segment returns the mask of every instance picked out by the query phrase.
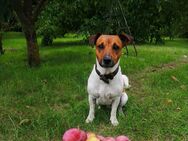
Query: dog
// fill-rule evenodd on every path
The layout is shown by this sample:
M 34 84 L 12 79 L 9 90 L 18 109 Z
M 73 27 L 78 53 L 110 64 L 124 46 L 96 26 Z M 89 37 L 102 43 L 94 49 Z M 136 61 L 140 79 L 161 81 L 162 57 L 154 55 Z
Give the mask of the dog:
M 110 120 L 112 124 L 112 125 L 117 126 L 119 123 L 116 115 L 118 110 L 123 113 L 122 108 L 127 102 L 128 101 L 128 97 L 124 90 L 126 88 L 130 87 L 128 78 L 127 76 L 122 74 L 121 69 L 119 65 L 120 59 L 120 55 L 121 57 L 123 47 L 133 41 L 132 37 L 126 34 L 113 35 L 109 35 L 95 34 L 97 35 L 92 35 L 89 39 L 90 44 L 94 44 L 96 47 L 96 64 L 95 64 L 91 73 L 88 79 L 87 89 L 88 93 L 89 108 L 89 112 L 88 116 L 86 120 L 86 124 L 92 122 L 95 116 L 95 105 L 111 105 L 111 111 Z

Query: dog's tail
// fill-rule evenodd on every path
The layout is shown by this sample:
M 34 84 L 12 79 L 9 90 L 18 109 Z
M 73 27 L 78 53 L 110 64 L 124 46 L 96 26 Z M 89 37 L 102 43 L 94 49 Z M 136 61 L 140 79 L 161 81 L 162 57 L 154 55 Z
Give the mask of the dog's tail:
M 128 89 L 132 86 L 129 84 L 129 80 L 127 76 L 126 75 L 122 75 L 123 81 L 124 85 L 123 83 L 125 89 Z

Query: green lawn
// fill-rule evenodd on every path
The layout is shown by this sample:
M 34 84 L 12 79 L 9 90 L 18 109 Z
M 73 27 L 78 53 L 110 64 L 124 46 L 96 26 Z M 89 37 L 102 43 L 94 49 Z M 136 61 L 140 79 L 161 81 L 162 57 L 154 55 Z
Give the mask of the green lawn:
M 126 117 L 118 117 L 120 125 L 114 128 L 109 121 L 110 113 L 110 109 L 104 107 L 96 111 L 96 118 L 92 124 L 85 124 L 85 120 L 87 116 L 88 112 L 87 89 L 86 91 L 87 80 L 90 73 L 95 62 L 95 50 L 79 41 L 82 37 L 66 37 L 62 39 L 56 39 L 52 47 L 40 47 L 41 65 L 39 68 L 30 68 L 27 66 L 26 53 L 26 46 L 24 38 L 21 34 L 10 33 L 5 35 L 3 43 L 6 51 L 4 55 L 0 57 L 0 140 L 30 141 L 49 140 L 61 140 L 62 133 L 66 130 L 73 127 L 78 127 L 84 130 L 90 131 L 107 136 L 114 136 L 124 134 L 134 141 L 148 141 L 152 140 L 157 141 L 177 141 L 188 140 L 188 60 L 188 40 L 178 39 L 171 41 L 166 41 L 166 44 L 162 46 L 152 45 L 141 45 L 137 46 L 138 56 L 134 57 L 134 50 L 129 45 L 129 56 L 122 56 L 121 61 L 122 71 L 130 78 L 130 82 L 132 86 L 127 92 L 129 96 L 129 100 L 124 110 Z

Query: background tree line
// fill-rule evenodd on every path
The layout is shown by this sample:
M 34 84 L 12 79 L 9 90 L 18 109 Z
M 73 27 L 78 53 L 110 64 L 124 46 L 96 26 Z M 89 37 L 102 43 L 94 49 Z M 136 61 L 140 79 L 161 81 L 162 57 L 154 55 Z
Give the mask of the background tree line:
M 188 38 L 188 0 L 152 0 L 148 1 L 142 0 L 108 0 L 106 1 L 102 0 L 100 1 L 92 0 L 31 0 L 0 0 L 0 29 L 1 33 L 4 31 L 22 31 L 24 34 L 27 42 L 28 58 L 28 62 L 30 66 L 36 65 L 40 65 L 39 49 L 37 41 L 37 35 L 42 37 L 42 45 L 49 45 L 53 43 L 53 39 L 57 37 L 63 37 L 67 33 L 73 32 L 82 34 L 86 36 L 97 33 L 116 34 L 122 32 L 129 33 L 128 28 L 130 29 L 135 40 L 138 43 L 146 42 L 151 43 L 163 43 L 162 37 L 169 37 L 171 40 L 175 37 L 183 37 Z M 2 34 L 0 34 L 0 53 L 3 53 L 1 38 L 2 38 Z M 126 26 L 125 19 L 127 20 L 129 27 Z
M 52 43 L 52 39 L 58 36 L 62 36 L 66 33 L 71 32 L 75 32 L 84 33 L 85 35 L 94 34 L 98 32 L 105 33 L 110 33 L 129 32 L 124 22 L 122 12 L 119 6 L 118 1 L 112 0 L 105 1 L 87 0 L 75 0 L 69 1 L 53 0 L 55 1 L 50 1 L 40 16 L 38 24 L 38 33 L 42 35 L 44 44 Z M 142 0 L 126 0 L 128 1 L 119 0 L 123 10 L 124 15 L 127 20 L 129 27 L 134 37 L 137 42 L 148 42 L 161 43 L 163 42 L 162 37 L 170 37 L 170 39 L 177 37 L 188 37 L 188 0 L 182 0 L 181 1 L 175 0 L 152 0 L 148 1 Z M 49 38 L 50 42 L 47 42 Z

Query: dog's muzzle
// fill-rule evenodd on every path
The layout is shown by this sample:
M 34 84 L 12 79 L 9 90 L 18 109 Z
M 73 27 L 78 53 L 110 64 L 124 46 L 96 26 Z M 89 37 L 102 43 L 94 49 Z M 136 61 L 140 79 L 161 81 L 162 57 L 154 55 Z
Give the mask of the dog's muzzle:
M 106 68 L 113 67 L 115 63 L 114 62 L 111 57 L 112 56 L 106 55 L 105 55 L 102 61 L 101 66 Z

